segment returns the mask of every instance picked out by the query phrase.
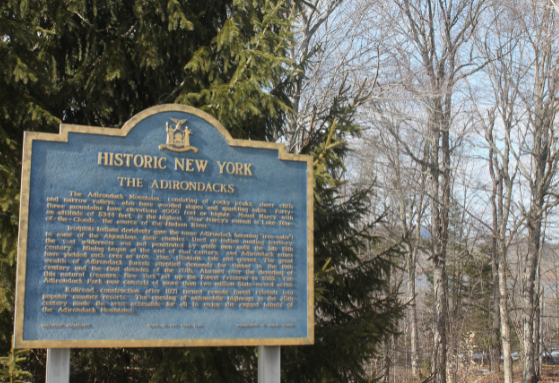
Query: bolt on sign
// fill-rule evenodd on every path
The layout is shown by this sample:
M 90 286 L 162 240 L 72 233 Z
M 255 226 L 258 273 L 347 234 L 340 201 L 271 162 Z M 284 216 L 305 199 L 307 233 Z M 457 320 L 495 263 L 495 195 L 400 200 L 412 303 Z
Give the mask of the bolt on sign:
M 120 129 L 61 124 L 60 134 L 25 133 L 21 202 L 14 346 L 19 348 L 299 345 L 313 343 L 313 183 L 312 162 L 309 156 L 287 154 L 283 144 L 233 139 L 219 122 L 201 110 L 179 105 L 164 105 L 148 109 L 135 116 Z

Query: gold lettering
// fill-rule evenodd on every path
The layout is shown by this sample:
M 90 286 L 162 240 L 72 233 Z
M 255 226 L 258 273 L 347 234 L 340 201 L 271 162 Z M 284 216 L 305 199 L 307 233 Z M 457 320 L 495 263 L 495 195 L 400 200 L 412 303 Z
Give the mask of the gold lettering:
M 195 160 L 198 171 L 205 172 L 205 171 L 208 161 L 204 160 Z
M 117 177 L 120 182 L 120 186 L 122 187 L 126 186 L 127 187 L 143 188 L 143 179 L 139 178 L 119 177 Z M 123 183 L 126 181 L 126 184 Z
M 230 162 L 226 164 L 226 170 L 228 174 L 235 174 L 236 170 L 235 164 L 234 164 Z
M 122 154 L 120 153 L 116 153 L 115 155 L 115 159 L 114 164 L 119 167 L 123 165 Z
M 153 158 L 149 155 L 144 155 L 144 168 L 152 168 L 152 164 Z
M 141 155 L 138 155 L 134 156 L 134 165 L 137 167 L 143 167 L 144 163 L 144 157 Z M 138 163 L 138 159 L 140 160 L 139 165 Z
M 192 172 L 194 169 L 192 167 L 193 160 L 191 159 L 187 159 L 186 162 L 186 167 L 185 171 Z
M 184 171 L 184 159 L 175 158 L 175 171 L 177 171 L 180 166 L 180 169 Z
M 244 166 L 244 175 L 247 176 L 247 175 L 251 176 L 253 175 L 251 171 L 250 170 L 251 164 L 249 164 L 245 163 Z
M 225 165 L 226 165 L 225 161 L 224 163 L 222 163 L 219 161 L 217 161 L 220 171 L 220 174 L 223 174 L 223 170 Z
M 130 160 L 133 156 L 133 154 L 123 154 L 124 157 L 126 157 L 126 166 L 129 167 L 130 167 Z
M 103 153 L 99 152 L 98 155 L 98 165 L 102 165 L 107 166 L 108 164 L 108 153 Z M 102 159 L 103 161 L 105 163 L 102 163 Z

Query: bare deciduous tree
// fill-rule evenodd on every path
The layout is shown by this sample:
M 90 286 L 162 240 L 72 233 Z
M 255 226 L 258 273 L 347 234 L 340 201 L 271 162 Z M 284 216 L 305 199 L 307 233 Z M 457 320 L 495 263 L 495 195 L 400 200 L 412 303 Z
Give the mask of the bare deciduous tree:
M 447 370 L 447 325 L 446 260 L 448 240 L 449 212 L 451 201 L 451 179 L 452 175 L 451 160 L 451 130 L 454 117 L 453 102 L 457 86 L 469 73 L 475 64 L 469 58 L 471 47 L 471 40 L 484 6 L 484 0 L 475 1 L 467 0 L 462 1 L 426 0 L 419 1 L 403 0 L 394 0 L 395 7 L 385 7 L 385 14 L 389 27 L 394 29 L 394 39 L 391 48 L 396 72 L 406 80 L 399 84 L 408 95 L 421 103 L 424 119 L 421 123 L 420 135 L 428 142 L 428 158 L 424 159 L 418 157 L 398 132 L 391 131 L 411 158 L 424 166 L 429 175 L 428 193 L 430 201 L 430 258 L 433 268 L 433 280 L 435 313 L 434 324 L 432 374 L 436 383 L 446 383 Z
M 522 46 L 524 63 L 529 70 L 523 80 L 522 103 L 525 113 L 521 121 L 523 129 L 521 133 L 519 151 L 516 156 L 520 171 L 527 184 L 529 192 L 529 207 L 523 209 L 528 235 L 528 251 L 526 257 L 526 267 L 523 278 L 524 288 L 523 336 L 524 350 L 523 383 L 534 383 L 537 379 L 535 366 L 536 358 L 534 335 L 534 320 L 539 300 L 536 293 L 536 276 L 542 241 L 542 223 L 545 210 L 550 208 L 546 202 L 546 196 L 552 192 L 559 154 L 557 143 L 555 118 L 559 109 L 559 30 L 557 26 L 558 17 L 550 3 L 535 0 L 514 3 L 519 28 L 523 33 Z
M 296 43 L 291 47 L 290 57 L 295 75 L 290 84 L 290 101 L 295 113 L 289 116 L 285 129 L 285 138 L 288 151 L 299 152 L 311 133 L 310 128 L 319 129 L 328 126 L 327 117 L 331 114 L 331 110 L 341 98 L 348 99 L 354 109 L 367 99 L 374 88 L 378 66 L 378 38 L 365 38 L 371 11 L 371 1 L 313 0 L 299 3 L 295 35 Z

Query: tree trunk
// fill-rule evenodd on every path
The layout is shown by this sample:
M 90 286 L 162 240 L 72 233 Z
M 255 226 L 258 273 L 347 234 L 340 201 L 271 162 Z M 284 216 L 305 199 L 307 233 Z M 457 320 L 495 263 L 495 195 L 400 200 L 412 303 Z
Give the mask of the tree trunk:
M 418 247 L 422 240 L 422 236 L 421 232 L 422 228 L 424 201 L 426 189 L 427 177 L 427 168 L 425 164 L 429 157 L 429 144 L 425 143 L 423 147 L 423 163 L 421 167 L 421 172 L 420 195 L 417 208 L 417 222 L 415 232 L 416 243 L 411 252 L 411 257 L 408 270 L 409 274 L 408 276 L 409 280 L 408 292 L 410 296 L 410 299 L 414 299 L 410 309 L 411 339 L 411 354 L 412 374 L 413 378 L 419 377 L 419 354 L 418 325 L 416 295 L 416 280 L 417 276 L 416 271 L 418 251 Z
M 386 346 L 386 354 L 384 360 L 384 382 L 389 382 L 390 378 L 390 368 L 391 360 L 389 354 L 389 345 L 387 341 Z
M 501 339 L 503 358 L 503 371 L 504 383 L 513 383 L 513 367 L 511 355 L 511 341 L 510 336 L 511 332 L 509 319 L 508 300 L 507 273 L 507 252 L 508 248 L 507 244 L 506 231 L 509 214 L 510 210 L 512 194 L 512 182 L 508 176 L 505 183 L 501 177 L 498 188 L 498 214 L 499 220 L 498 241 L 499 263 L 498 276 L 499 274 L 500 309 Z M 503 165 L 503 169 L 508 168 L 508 151 Z M 506 189 L 502 189 L 504 184 Z
M 540 294 L 540 302 L 539 306 L 540 310 L 539 333 L 539 347 L 540 353 L 539 351 L 538 366 L 538 377 L 541 377 L 541 373 L 543 364 L 543 353 L 545 349 L 543 345 L 544 338 L 543 337 L 544 332 L 543 331 L 543 323 L 544 325 L 543 319 L 545 315 L 545 304 L 544 297 L 545 289 L 541 287 Z
M 408 300 L 412 303 L 409 309 L 409 313 L 411 338 L 411 357 L 412 373 L 413 377 L 418 376 L 419 369 L 418 362 L 418 342 L 417 319 L 417 310 L 415 298 L 416 292 L 416 264 L 417 250 L 414 246 L 412 250 L 409 254 L 408 265 Z
M 500 261 L 501 259 L 498 275 L 499 273 L 500 307 L 500 312 L 501 316 L 500 320 L 501 330 L 501 336 L 503 359 L 503 371 L 504 383 L 513 383 L 512 376 L 513 368 L 511 354 L 511 349 L 510 336 L 511 332 L 509 320 L 508 303 L 508 296 L 506 268 L 506 252 L 500 252 Z
M 432 251 L 435 315 L 435 319 L 432 372 L 434 376 L 433 383 L 447 383 L 446 375 L 447 359 L 447 343 L 446 324 L 448 312 L 447 308 L 446 263 L 446 253 L 448 233 L 448 213 L 450 193 L 449 171 L 450 167 L 449 132 L 447 127 L 442 124 L 443 116 L 441 101 L 439 98 L 435 103 L 435 109 L 440 117 L 432 119 L 431 132 L 431 192 L 431 219 Z M 443 164 L 439 165 L 439 153 L 441 154 Z M 438 201 L 436 196 L 441 196 Z
M 536 359 L 534 322 L 537 306 L 536 285 L 536 275 L 538 267 L 542 241 L 542 225 L 546 195 L 550 186 L 550 180 L 555 171 L 556 165 L 550 146 L 550 133 L 553 129 L 554 112 L 552 107 L 556 100 L 552 98 L 544 101 L 541 97 L 537 97 L 534 108 L 533 141 L 531 152 L 534 171 L 531 177 L 531 202 L 530 209 L 526 217 L 526 221 L 528 232 L 528 253 L 526 259 L 526 268 L 524 274 L 524 310 L 523 314 L 524 324 L 524 351 L 525 355 L 523 373 L 523 383 L 535 383 L 537 378 L 535 368 Z M 540 66 L 536 64 L 535 69 L 536 82 L 535 86 L 536 94 L 543 94 L 545 73 Z M 549 91 L 553 95 L 555 90 L 553 85 Z
M 535 299 L 535 303 L 534 324 L 533 322 L 534 330 L 534 335 L 535 359 L 535 370 L 536 380 L 539 380 L 540 374 L 539 362 L 541 359 L 541 351 L 540 336 L 541 332 L 540 325 L 541 314 L 540 299 L 540 294 L 541 290 L 540 283 L 540 261 L 538 258 L 538 265 L 536 275 L 536 280 L 535 287 L 536 285 Z
M 500 372 L 500 357 L 501 351 L 499 339 L 500 329 L 500 306 L 499 275 L 499 260 L 497 239 L 498 233 L 498 215 L 497 202 L 496 200 L 499 189 L 499 182 L 495 179 L 495 175 L 493 169 L 493 153 L 491 150 L 490 155 L 490 169 L 492 173 L 493 185 L 491 200 L 493 220 L 492 225 L 492 231 L 493 235 L 491 243 L 491 247 L 493 287 L 493 301 L 491 326 L 490 363 L 491 371 L 496 372 Z
M 534 326 L 534 322 L 536 307 L 535 285 L 537 264 L 540 241 L 541 227 L 541 220 L 537 219 L 534 211 L 531 211 L 528 223 L 528 233 L 529 243 L 528 254 L 526 260 L 526 266 L 524 274 L 524 291 L 523 295 L 524 307 L 523 318 L 524 326 L 523 330 L 524 354 L 523 383 L 536 383 L 535 359 Z
M 433 361 L 433 374 L 435 374 L 434 383 L 446 383 L 446 349 L 447 345 L 446 330 L 446 298 L 445 275 L 445 265 L 443 260 L 439 258 L 433 272 L 435 296 L 435 321 Z

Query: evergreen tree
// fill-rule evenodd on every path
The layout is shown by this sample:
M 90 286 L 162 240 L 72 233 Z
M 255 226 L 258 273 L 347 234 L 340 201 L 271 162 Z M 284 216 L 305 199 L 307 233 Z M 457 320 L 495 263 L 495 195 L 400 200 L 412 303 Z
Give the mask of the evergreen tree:
M 398 292 L 390 283 L 390 277 L 400 254 L 398 248 L 390 246 L 387 241 L 372 235 L 376 221 L 368 221 L 371 189 L 351 189 L 343 179 L 346 171 L 344 160 L 349 152 L 348 139 L 359 137 L 362 130 L 354 123 L 357 106 L 362 104 L 361 92 L 354 98 L 347 97 L 348 87 L 342 87 L 326 114 L 316 118 L 317 128 L 313 129 L 302 152 L 313 156 L 315 167 L 315 269 L 317 273 L 315 279 L 316 303 L 315 345 L 311 347 L 285 347 L 282 353 L 282 382 L 372 382 L 364 370 L 364 364 L 380 354 L 379 346 L 397 331 L 397 320 L 404 315 Z
M 34 130 L 56 125 L 59 120 L 44 110 L 41 105 L 41 98 L 48 97 L 48 75 L 38 55 L 32 51 L 47 33 L 39 26 L 40 4 L 28 4 L 29 8 L 15 0 L 0 4 L 2 15 L 0 23 L 0 98 L 0 354 L 5 355 L 11 350 L 10 341 L 13 327 L 15 276 L 15 269 L 17 250 L 17 230 L 19 211 L 19 191 L 21 167 L 21 145 L 24 130 Z M 18 16 L 22 13 L 26 13 L 26 20 Z M 46 93 L 37 98 L 41 92 Z
M 153 105 L 178 102 L 198 107 L 212 114 L 226 126 L 235 138 L 274 140 L 281 136 L 285 117 L 290 111 L 287 94 L 292 76 L 285 49 L 291 44 L 292 2 L 278 0 L 219 0 L 197 1 L 167 0 L 10 0 L 1 4 L 0 41 L 1 86 L 0 91 L 0 313 L 0 352 L 7 356 L 12 327 L 22 137 L 24 130 L 57 131 L 59 122 L 118 128 L 133 115 Z M 282 368 L 284 381 L 365 381 L 362 362 L 376 352 L 375 344 L 387 334 L 395 331 L 394 320 L 401 313 L 396 294 L 387 288 L 394 252 L 374 252 L 376 240 L 370 236 L 371 223 L 362 223 L 367 209 L 368 190 L 358 190 L 351 194 L 343 194 L 343 159 L 347 152 L 346 136 L 359 134 L 352 122 L 353 104 L 341 94 L 328 115 L 318 118 L 323 123 L 310 137 L 303 151 L 315 157 L 315 257 L 317 302 L 315 346 L 283 347 Z M 229 348 L 77 349 L 72 352 L 71 379 L 76 381 L 193 382 L 255 382 L 257 357 L 255 347 Z M 44 381 L 44 362 L 36 362 L 45 352 L 33 351 L 28 366 L 37 381 Z

